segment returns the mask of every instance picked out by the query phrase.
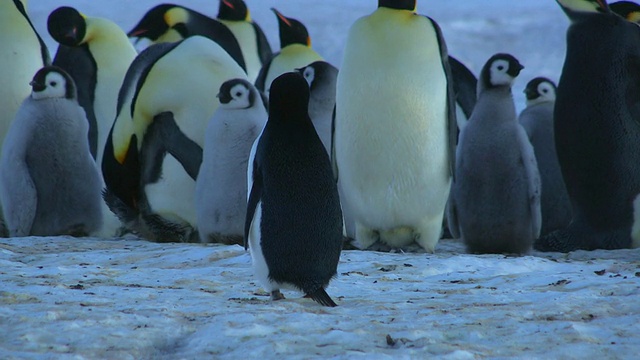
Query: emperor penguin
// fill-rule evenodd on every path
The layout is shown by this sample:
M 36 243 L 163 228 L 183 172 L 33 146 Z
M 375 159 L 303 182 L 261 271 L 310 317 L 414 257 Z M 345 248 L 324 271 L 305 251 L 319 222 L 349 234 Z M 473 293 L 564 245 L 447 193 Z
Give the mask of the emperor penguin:
M 2 156 L 0 160 L 0 196 L 10 237 L 71 235 L 76 236 L 86 236 L 98 230 L 102 224 L 101 203 L 101 181 L 97 166 L 91 155 L 87 138 L 88 124 L 84 111 L 78 104 L 75 86 L 71 77 L 60 68 L 48 66 L 38 70 L 31 82 L 32 92 L 23 102 L 12 123 L 2 147 Z
M 26 11 L 26 0 L 0 1 L 0 49 L 0 77 L 1 83 L 0 92 L 0 144 L 1 144 L 16 113 L 22 102 L 30 93 L 29 83 L 35 73 L 42 67 L 51 63 L 48 50 L 44 42 L 35 29 Z
M 640 4 L 630 1 L 618 1 L 610 4 L 611 11 L 621 16 L 631 22 L 640 23 Z
M 449 56 L 449 62 L 451 70 L 453 82 L 453 87 L 456 98 L 456 116 L 459 132 L 466 125 L 468 120 L 471 115 L 477 99 L 477 79 L 471 70 L 460 61 L 453 56 Z
M 320 138 L 328 154 L 331 150 L 332 122 L 333 110 L 335 106 L 336 92 L 336 82 L 338 73 L 338 69 L 326 61 L 317 61 L 296 70 L 306 79 L 310 88 L 309 115 Z
M 540 192 L 541 184 L 533 148 L 523 127 L 518 123 L 511 88 L 515 79 L 524 67 L 512 55 L 500 53 L 492 56 L 482 69 L 478 86 L 478 99 L 468 123 L 461 132 L 456 154 L 456 169 L 448 210 L 449 229 L 455 237 L 463 239 L 470 253 L 508 253 L 523 254 L 530 250 L 535 239 L 539 236 L 541 225 Z
M 160 4 L 149 10 L 127 35 L 133 38 L 145 38 L 150 40 L 154 43 L 169 42 L 175 42 L 191 36 L 198 35 L 206 37 L 217 43 L 235 60 L 242 69 L 246 71 L 246 66 L 240 46 L 232 31 L 222 23 L 195 10 L 183 6 L 172 4 Z
M 343 223 L 338 192 L 329 158 L 308 114 L 309 89 L 303 77 L 293 71 L 277 77 L 271 84 L 269 102 L 269 118 L 251 153 L 247 174 L 249 188 L 245 230 L 245 247 L 249 247 L 255 274 L 266 290 L 270 292 L 273 300 L 285 298 L 279 289 L 290 287 L 304 292 L 306 296 L 325 306 L 337 306 L 325 290 L 331 280 L 336 274 L 342 246 Z
M 198 241 L 196 209 L 194 205 L 195 183 L 202 161 L 205 127 L 220 103 L 215 96 L 223 82 L 235 78 L 246 79 L 246 73 L 218 44 L 204 37 L 193 36 L 179 42 L 152 45 L 139 54 L 130 67 L 120 90 L 116 119 L 107 140 L 102 166 L 106 187 L 104 197 L 111 210 L 121 219 L 125 227 L 150 240 L 159 241 Z
M 337 78 L 336 109 L 332 155 L 335 173 L 342 188 L 343 202 L 352 209 L 356 225 L 356 239 L 360 247 L 366 249 L 378 241 L 394 248 L 404 247 L 416 242 L 427 251 L 433 252 L 441 232 L 444 210 L 451 182 L 457 131 L 454 96 L 446 46 L 439 27 L 435 20 L 415 14 L 416 0 L 379 0 L 377 10 L 355 22 L 349 31 L 341 68 Z
M 199 237 L 201 242 L 219 242 L 227 244 L 243 244 L 244 223 L 247 207 L 246 199 L 247 193 L 247 165 L 252 146 L 262 129 L 268 116 L 260 94 L 249 81 L 242 79 L 232 79 L 223 83 L 217 96 L 220 104 L 206 128 L 202 162 L 196 181 L 195 196 Z
M 80 13 L 74 7 L 58 7 L 48 17 L 48 30 L 53 39 L 60 43 L 53 64 L 62 68 L 73 78 L 78 90 L 78 101 L 87 114 L 90 124 L 89 139 L 92 153 L 99 165 L 100 163 L 108 134 L 116 115 L 117 98 L 119 89 L 124 79 L 126 72 L 137 53 L 124 32 L 119 26 L 107 19 L 86 16 Z
M 553 112 L 556 95 L 556 84 L 548 78 L 538 77 L 531 80 L 525 87 L 526 107 L 519 115 L 519 121 L 527 133 L 534 151 L 539 171 L 542 189 L 541 200 L 542 225 L 540 235 L 544 236 L 554 230 L 565 228 L 571 220 L 571 205 L 558 161 L 554 139 L 553 122 Z
M 261 68 L 272 56 L 272 49 L 261 27 L 254 21 L 252 21 L 247 5 L 243 0 L 220 0 L 219 9 L 217 19 L 231 30 L 239 44 L 244 59 L 249 80 L 253 83 L 256 79 Z
M 640 56 L 640 30 L 638 26 L 611 12 L 604 0 L 558 0 L 559 4 L 571 21 L 567 34 L 567 52 L 558 86 L 554 112 L 554 136 L 559 163 L 572 205 L 573 213 L 572 221 L 566 228 L 558 230 L 540 238 L 535 245 L 537 250 L 567 252 L 575 250 L 611 249 L 628 248 L 632 245 L 631 232 L 633 221 L 633 201 L 640 192 L 640 125 L 640 66 L 636 61 Z
M 280 47 L 280 51 L 274 54 L 263 66 L 255 83 L 256 87 L 267 94 L 271 83 L 276 77 L 286 72 L 290 72 L 314 62 L 324 60 L 311 46 L 311 39 L 307 29 L 304 24 L 295 19 L 286 17 L 273 7 L 272 9 L 278 20 Z

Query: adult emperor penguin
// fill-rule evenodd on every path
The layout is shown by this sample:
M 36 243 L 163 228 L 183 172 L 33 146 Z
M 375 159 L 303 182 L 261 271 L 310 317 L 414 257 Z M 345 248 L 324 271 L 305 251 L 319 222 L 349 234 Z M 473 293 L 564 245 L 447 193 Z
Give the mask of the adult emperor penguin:
M 301 22 L 295 19 L 286 17 L 274 8 L 270 9 L 276 14 L 278 21 L 280 45 L 280 51 L 274 54 L 268 62 L 264 64 L 255 83 L 256 87 L 261 91 L 267 93 L 271 83 L 276 77 L 286 72 L 290 72 L 314 62 L 324 60 L 311 46 L 311 40 L 307 29 Z
M 310 88 L 309 115 L 320 138 L 329 155 L 331 151 L 331 132 L 333 110 L 335 106 L 336 92 L 336 83 L 338 72 L 337 68 L 325 61 L 317 61 L 297 70 L 306 80 Z
M 73 78 L 78 90 L 78 101 L 85 110 L 90 123 L 89 139 L 92 153 L 99 165 L 101 161 L 107 137 L 116 115 L 117 98 L 119 89 L 124 79 L 126 72 L 137 53 L 122 29 L 110 20 L 101 18 L 84 16 L 72 7 L 59 7 L 49 15 L 47 24 L 50 35 L 60 44 L 54 60 L 53 64 L 62 68 Z
M 181 40 L 191 36 L 198 35 L 206 37 L 219 44 L 238 64 L 242 69 L 246 71 L 246 67 L 241 48 L 232 31 L 226 26 L 218 21 L 192 9 L 183 6 L 171 4 L 161 4 L 154 7 L 148 11 L 134 28 L 128 32 L 128 37 L 145 38 L 150 40 L 154 43 L 169 42 L 173 42 Z
M 244 71 L 217 43 L 200 36 L 193 36 L 179 42 L 153 45 L 138 55 L 128 71 L 120 91 L 116 118 L 107 141 L 102 167 L 106 184 L 105 201 L 128 228 L 151 240 L 160 241 L 197 241 L 195 201 L 195 183 L 202 159 L 202 150 L 206 126 L 219 104 L 215 96 L 224 81 L 234 78 L 247 79 Z
M 247 164 L 253 143 L 260 133 L 267 119 L 266 108 L 258 91 L 249 81 L 242 79 L 232 79 L 223 83 L 217 96 L 220 104 L 206 128 L 202 162 L 196 182 L 195 197 L 199 237 L 202 242 L 220 242 L 228 244 L 243 244 L 244 223 L 247 207 L 246 199 L 247 193 Z
M 469 122 L 461 132 L 456 154 L 455 180 L 452 185 L 448 211 L 449 229 L 455 237 L 463 239 L 470 253 L 525 253 L 530 250 L 535 239 L 539 236 L 541 225 L 540 195 L 541 185 L 534 150 L 523 127 L 518 123 L 511 88 L 513 82 L 523 67 L 512 55 L 500 53 L 492 56 L 482 69 L 478 87 L 479 96 Z
M 283 298 L 279 288 L 293 287 L 324 306 L 337 306 L 324 289 L 335 276 L 342 246 L 342 229 L 343 223 L 337 186 L 333 178 L 330 160 L 320 140 L 308 115 L 309 92 L 307 83 L 300 74 L 291 72 L 277 77 L 271 84 L 269 103 L 269 118 L 252 152 L 247 173 L 249 188 L 245 233 L 251 254 L 255 274 L 274 301 Z
M 50 65 L 49 53 L 46 46 L 31 23 L 25 7 L 26 0 L 0 1 L 0 42 L 1 46 L 0 51 L 0 76 L 1 82 L 0 93 L 0 144 L 1 144 L 10 125 L 21 103 L 30 93 L 29 83 L 35 73 L 45 65 Z
M 247 71 L 248 77 L 251 82 L 255 82 L 259 72 L 262 67 L 272 56 L 272 49 L 264 33 L 259 25 L 252 20 L 246 4 L 243 0 L 220 0 L 219 10 L 217 19 L 231 30 L 239 44 L 241 48 Z
M 640 4 L 635 3 L 630 1 L 618 1 L 610 4 L 610 9 L 615 13 L 623 17 L 629 21 L 636 23 L 640 23 Z
M 32 94 L 24 100 L 7 134 L 7 138 L 2 147 L 2 156 L 0 162 L 0 195 L 3 205 L 3 210 L 9 233 L 11 237 L 68 235 L 86 236 L 99 229 L 102 223 L 101 204 L 101 181 L 97 166 L 90 153 L 87 137 L 88 123 L 84 112 L 77 102 L 75 86 L 71 77 L 60 68 L 49 66 L 38 71 L 31 82 Z
M 631 231 L 633 220 L 633 201 L 640 192 L 640 144 L 637 139 L 640 135 L 640 68 L 635 60 L 640 57 L 640 27 L 611 12 L 604 0 L 557 0 L 571 21 L 567 34 L 567 51 L 558 87 L 554 111 L 554 133 L 558 159 L 573 208 L 573 218 L 568 227 L 551 233 L 536 241 L 535 248 L 544 251 L 561 251 L 628 248 L 631 244 Z
M 527 107 L 520 113 L 519 121 L 527 133 L 534 151 L 539 170 L 542 189 L 541 200 L 542 224 L 540 235 L 543 236 L 552 231 L 566 227 L 571 219 L 571 205 L 558 161 L 554 139 L 553 122 L 553 112 L 556 95 L 556 85 L 549 79 L 542 77 L 538 77 L 531 80 L 526 86 L 525 91 Z
M 430 18 L 416 15 L 416 0 L 379 0 L 377 11 L 356 21 L 349 31 L 341 69 L 338 76 L 333 158 L 344 196 L 341 200 L 353 209 L 356 223 L 356 240 L 362 248 L 368 248 L 378 240 L 392 247 L 402 247 L 416 242 L 427 251 L 433 252 L 441 231 L 444 210 L 451 181 L 457 132 L 455 105 L 446 46 L 438 25 Z

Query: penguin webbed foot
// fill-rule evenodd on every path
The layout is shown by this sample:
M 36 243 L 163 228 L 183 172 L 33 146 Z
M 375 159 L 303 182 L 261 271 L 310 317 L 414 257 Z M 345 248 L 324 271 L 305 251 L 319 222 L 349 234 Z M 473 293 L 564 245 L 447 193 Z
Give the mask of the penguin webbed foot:
M 151 233 L 150 240 L 158 242 L 176 242 L 195 243 L 199 242 L 199 236 L 197 230 L 186 224 L 182 224 L 170 221 L 157 214 L 143 214 L 142 219 Z
M 271 301 L 276 301 L 286 299 L 279 289 L 277 289 L 272 291 L 271 292 L 270 297 Z

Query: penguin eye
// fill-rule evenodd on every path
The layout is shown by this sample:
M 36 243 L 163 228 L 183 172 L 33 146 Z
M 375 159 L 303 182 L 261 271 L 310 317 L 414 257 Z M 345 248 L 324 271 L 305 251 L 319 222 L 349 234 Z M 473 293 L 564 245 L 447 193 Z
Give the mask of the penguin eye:
M 57 86 L 57 82 L 53 81 L 48 84 L 52 86 L 52 87 L 56 87 Z
M 242 92 L 238 91 L 236 91 L 235 95 L 236 97 L 240 97 L 242 94 Z
M 542 92 L 546 94 L 548 91 L 547 89 L 543 89 Z
M 504 70 L 504 66 L 500 65 L 496 68 L 500 71 Z

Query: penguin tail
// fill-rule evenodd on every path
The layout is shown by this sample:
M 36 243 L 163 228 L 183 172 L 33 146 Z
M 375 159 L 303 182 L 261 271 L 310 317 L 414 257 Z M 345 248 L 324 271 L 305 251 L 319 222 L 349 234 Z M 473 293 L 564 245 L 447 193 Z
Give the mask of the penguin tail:
M 311 293 L 307 293 L 304 297 L 310 298 L 315 301 L 324 306 L 330 307 L 334 307 L 338 306 L 331 298 L 325 290 L 324 288 L 320 287 L 320 288 Z

